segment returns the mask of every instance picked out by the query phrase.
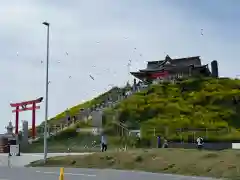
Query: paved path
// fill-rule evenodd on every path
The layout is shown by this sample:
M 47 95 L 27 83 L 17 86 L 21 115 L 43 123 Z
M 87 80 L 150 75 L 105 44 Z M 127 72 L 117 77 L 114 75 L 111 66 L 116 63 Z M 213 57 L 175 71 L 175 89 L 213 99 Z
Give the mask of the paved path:
M 12 156 L 10 159 L 10 163 L 12 167 L 23 167 L 33 161 L 39 160 L 43 159 L 44 155 L 43 153 L 22 153 L 21 156 Z M 89 153 L 48 153 L 48 157 L 60 156 L 73 155 L 80 155 L 91 154 Z M 6 154 L 0 154 L 0 167 L 3 166 L 8 166 L 8 155 Z

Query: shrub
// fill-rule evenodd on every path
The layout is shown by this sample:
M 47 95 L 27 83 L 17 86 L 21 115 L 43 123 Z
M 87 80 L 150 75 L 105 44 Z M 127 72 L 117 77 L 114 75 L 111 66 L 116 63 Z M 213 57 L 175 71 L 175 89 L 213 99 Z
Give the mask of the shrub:
M 67 128 L 66 130 L 62 131 L 56 136 L 55 135 L 54 139 L 59 140 L 64 140 L 70 138 L 71 138 L 75 137 L 79 134 L 77 133 L 75 128 Z
M 199 79 L 193 79 L 183 80 L 176 84 L 163 84 L 153 85 L 146 90 L 136 94 L 125 100 L 116 107 L 115 111 L 119 112 L 118 120 L 127 124 L 134 124 L 137 129 L 136 121 L 141 127 L 142 131 L 142 135 L 148 139 L 153 136 L 153 129 L 155 129 L 155 133 L 168 136 L 174 140 L 179 140 L 180 136 L 176 136 L 176 129 L 183 128 L 207 128 L 216 129 L 225 127 L 231 129 L 235 129 L 240 128 L 240 106 L 237 101 L 240 96 L 240 80 L 222 79 L 203 78 Z M 239 139 L 240 135 L 229 135 L 229 132 L 224 132 L 221 135 L 217 134 L 208 136 L 208 141 L 217 141 L 221 139 L 225 141 L 229 141 Z M 185 132 L 183 135 L 186 141 L 189 133 Z M 168 132 L 166 132 L 165 128 L 168 128 Z M 197 134 L 202 134 L 198 132 Z

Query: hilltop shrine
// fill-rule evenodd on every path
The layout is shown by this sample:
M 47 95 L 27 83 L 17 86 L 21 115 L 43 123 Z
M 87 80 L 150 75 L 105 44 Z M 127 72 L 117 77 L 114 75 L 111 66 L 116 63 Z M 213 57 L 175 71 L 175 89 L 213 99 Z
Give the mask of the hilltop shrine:
M 140 70 L 137 72 L 131 72 L 131 74 L 142 81 L 149 82 L 151 82 L 157 79 L 173 80 L 175 79 L 194 76 L 200 76 L 207 77 L 209 76 L 218 77 L 218 64 L 216 60 L 212 61 L 211 64 L 211 72 L 209 69 L 208 64 L 202 65 L 201 61 L 200 56 L 187 57 L 185 58 L 172 59 L 167 55 L 165 59 L 166 60 L 154 61 L 148 61 L 147 68 L 145 69 Z

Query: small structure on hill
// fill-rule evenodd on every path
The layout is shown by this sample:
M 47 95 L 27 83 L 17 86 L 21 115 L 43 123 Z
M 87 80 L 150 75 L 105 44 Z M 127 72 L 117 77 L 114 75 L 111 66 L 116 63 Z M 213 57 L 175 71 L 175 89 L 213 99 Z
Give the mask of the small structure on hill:
M 218 70 L 218 62 L 215 60 L 211 62 L 211 68 L 212 76 L 217 78 L 219 76 L 218 73 L 219 75 Z
M 157 79 L 172 80 L 180 78 L 195 76 L 200 76 L 207 77 L 209 76 L 218 77 L 218 65 L 216 60 L 212 61 L 211 65 L 212 67 L 212 73 L 209 69 L 208 64 L 204 65 L 202 65 L 201 61 L 200 56 L 188 57 L 184 58 L 172 59 L 167 55 L 165 59 L 166 60 L 154 61 L 148 61 L 147 68 L 145 69 L 139 70 L 139 72 L 131 72 L 132 75 L 141 80 L 145 82 L 152 82 Z

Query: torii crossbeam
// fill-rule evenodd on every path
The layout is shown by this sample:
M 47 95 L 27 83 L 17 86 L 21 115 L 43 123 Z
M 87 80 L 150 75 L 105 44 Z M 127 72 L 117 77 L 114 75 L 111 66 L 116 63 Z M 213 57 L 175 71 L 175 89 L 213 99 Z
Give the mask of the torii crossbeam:
M 18 134 L 19 122 L 19 112 L 28 111 L 28 110 L 32 110 L 32 137 L 35 138 L 36 136 L 36 109 L 40 109 L 40 106 L 37 106 L 37 103 L 41 103 L 43 99 L 43 97 L 39 98 L 35 100 L 26 101 L 18 103 L 11 103 L 10 106 L 17 109 L 11 111 L 14 113 L 16 113 L 15 130 L 15 134 Z M 30 107 L 26 107 L 29 105 L 30 105 Z

